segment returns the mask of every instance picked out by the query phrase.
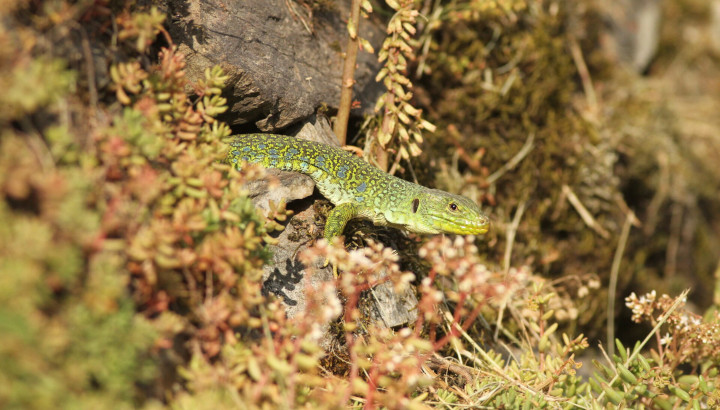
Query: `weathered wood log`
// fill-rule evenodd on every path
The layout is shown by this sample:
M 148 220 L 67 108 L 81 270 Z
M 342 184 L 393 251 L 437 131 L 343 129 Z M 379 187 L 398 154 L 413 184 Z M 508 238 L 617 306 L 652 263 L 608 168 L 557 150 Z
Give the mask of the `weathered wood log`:
M 253 124 L 262 131 L 276 131 L 310 116 L 321 106 L 336 107 L 340 98 L 343 51 L 348 34 L 345 22 L 349 14 L 347 2 L 337 2 L 337 9 L 307 16 L 305 9 L 293 1 L 277 0 L 248 0 L 233 2 L 214 0 L 195 2 L 169 0 L 166 4 L 169 17 L 169 32 L 187 58 L 187 72 L 191 79 L 202 78 L 205 69 L 219 63 L 231 77 L 226 89 L 231 109 L 221 119 L 232 125 Z M 361 107 L 353 114 L 369 113 L 384 88 L 374 80 L 380 66 L 375 55 L 361 51 L 358 57 L 355 78 L 354 100 L 359 101 Z M 360 25 L 360 35 L 377 48 L 384 37 L 384 29 L 372 20 L 364 19 Z

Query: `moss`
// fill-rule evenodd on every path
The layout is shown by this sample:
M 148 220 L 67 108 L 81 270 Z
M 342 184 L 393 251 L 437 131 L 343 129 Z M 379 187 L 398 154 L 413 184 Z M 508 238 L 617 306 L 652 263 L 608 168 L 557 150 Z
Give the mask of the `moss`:
M 424 161 L 434 166 L 429 169 L 418 164 L 415 168 L 431 172 L 419 175 L 427 183 L 464 194 L 484 203 L 497 223 L 489 238 L 482 241 L 491 260 L 502 259 L 506 248 L 505 224 L 510 223 L 521 205 L 525 209 L 513 245 L 513 255 L 517 264 L 524 260 L 547 261 L 543 269 L 553 277 L 609 272 L 615 243 L 589 227 L 567 201 L 563 186 L 569 187 L 606 232 L 619 230 L 622 214 L 609 199 L 619 194 L 618 181 L 612 174 L 616 156 L 600 129 L 577 108 L 583 92 L 576 64 L 570 52 L 575 40 L 567 21 L 578 13 L 573 5 L 565 5 L 558 8 L 534 7 L 521 1 L 491 3 L 470 1 L 454 2 L 439 7 L 438 20 L 431 23 L 435 33 L 430 42 L 431 51 L 424 60 L 427 76 L 421 80 L 429 120 L 438 126 L 438 132 L 428 139 Z M 505 167 L 520 151 L 527 154 L 497 180 L 492 173 Z M 588 314 L 582 320 L 590 320 L 594 314 Z M 442 159 L 455 157 L 456 163 Z

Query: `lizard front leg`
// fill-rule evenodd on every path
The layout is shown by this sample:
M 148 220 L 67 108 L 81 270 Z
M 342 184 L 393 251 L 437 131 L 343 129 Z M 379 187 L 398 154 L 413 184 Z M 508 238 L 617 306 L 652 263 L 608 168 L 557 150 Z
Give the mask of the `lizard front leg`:
M 335 237 L 341 235 L 348 221 L 358 215 L 358 209 L 353 203 L 342 203 L 333 208 L 328 215 L 324 231 L 324 238 L 330 242 Z
M 334 238 L 341 235 L 348 221 L 358 215 L 357 207 L 351 203 L 342 203 L 333 208 L 328 215 L 325 226 L 324 237 L 329 243 Z M 337 266 L 333 266 L 333 273 L 336 279 L 338 275 Z M 325 259 L 324 267 L 329 264 L 329 259 Z

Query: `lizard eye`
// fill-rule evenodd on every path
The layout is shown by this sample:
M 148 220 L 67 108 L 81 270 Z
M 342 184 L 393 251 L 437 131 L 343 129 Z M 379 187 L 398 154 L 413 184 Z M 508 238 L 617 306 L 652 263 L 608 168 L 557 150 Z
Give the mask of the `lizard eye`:
M 458 209 L 458 205 L 454 203 L 450 203 L 449 205 L 449 209 L 452 211 L 457 211 Z

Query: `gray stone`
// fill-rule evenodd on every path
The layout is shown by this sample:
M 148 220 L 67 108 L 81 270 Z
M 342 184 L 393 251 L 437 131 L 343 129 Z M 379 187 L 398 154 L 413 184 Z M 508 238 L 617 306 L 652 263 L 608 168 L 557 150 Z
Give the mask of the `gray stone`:
M 313 194 L 315 185 L 313 180 L 308 176 L 299 173 L 282 171 L 274 169 L 267 169 L 265 179 L 250 182 L 244 187 L 249 191 L 248 195 L 252 200 L 255 206 L 266 210 L 270 209 L 269 202 L 273 201 L 276 205 L 283 201 L 287 203 L 297 200 L 306 198 Z M 335 146 L 339 146 L 339 142 L 332 132 L 327 118 L 314 116 L 311 120 L 296 127 L 288 132 L 299 138 Z
M 394 327 L 415 322 L 417 318 L 417 306 L 418 302 L 417 297 L 413 288 L 409 286 L 401 293 L 396 292 L 391 281 L 387 281 L 372 288 L 369 292 L 370 297 L 362 300 L 362 303 L 367 305 L 368 310 L 361 308 L 361 311 L 369 311 L 369 315 L 372 320 L 382 326 L 387 327 Z
M 316 219 L 316 215 L 311 201 L 302 201 L 302 210 L 293 215 L 293 223 L 289 223 L 283 231 L 277 238 L 278 244 L 270 246 L 273 255 L 271 263 L 264 266 L 263 281 L 263 292 L 267 294 L 271 293 L 280 298 L 284 303 L 288 317 L 294 317 L 298 312 L 302 312 L 305 308 L 305 291 L 309 277 L 313 287 L 318 288 L 319 284 L 333 279 L 332 267 L 328 266 L 323 268 L 320 260 L 314 268 L 315 274 L 311 276 L 307 276 L 307 268 L 298 259 L 298 254 L 312 245 L 313 239 L 307 228 L 313 225 Z
M 642 72 L 646 70 L 656 53 L 660 39 L 661 9 L 662 0 L 620 0 L 604 5 L 610 27 L 610 43 L 606 44 L 607 50 L 610 55 L 614 55 L 621 61 L 637 72 Z

